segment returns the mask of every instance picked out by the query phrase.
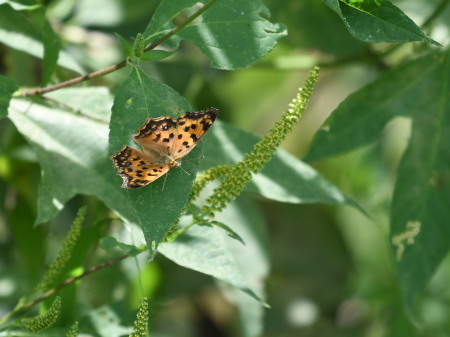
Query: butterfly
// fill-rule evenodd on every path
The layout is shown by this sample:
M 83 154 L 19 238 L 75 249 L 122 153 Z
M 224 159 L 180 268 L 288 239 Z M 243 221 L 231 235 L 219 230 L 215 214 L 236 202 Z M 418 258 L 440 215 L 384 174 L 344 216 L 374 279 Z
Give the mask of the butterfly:
M 165 174 L 173 167 L 180 167 L 178 160 L 184 157 L 194 148 L 209 129 L 214 122 L 218 115 L 219 110 L 214 108 L 210 108 L 196 112 L 187 112 L 177 118 L 173 118 L 170 116 L 163 116 L 156 118 L 148 118 L 145 122 L 131 138 L 143 149 L 141 150 L 125 145 L 117 153 L 109 158 L 112 159 L 114 167 L 118 170 L 117 174 L 123 178 L 122 188 L 135 189 L 145 186 L 159 178 Z

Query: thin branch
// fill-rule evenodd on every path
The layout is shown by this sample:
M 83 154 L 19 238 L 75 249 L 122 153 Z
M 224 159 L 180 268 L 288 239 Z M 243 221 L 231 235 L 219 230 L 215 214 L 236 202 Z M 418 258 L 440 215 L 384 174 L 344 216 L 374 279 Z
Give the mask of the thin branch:
M 15 309 L 1 318 L 0 322 L 6 322 L 18 314 L 23 312 L 27 310 L 51 296 L 61 289 L 83 278 L 92 273 L 117 263 L 126 258 L 130 255 L 126 254 L 117 258 L 99 265 L 92 267 L 88 269 L 83 273 L 77 276 L 67 279 L 63 282 L 27 303 Z
M 20 94 L 20 96 L 28 96 L 41 95 L 61 88 L 66 87 L 89 80 L 95 78 L 103 76 L 120 69 L 127 65 L 127 60 L 120 61 L 121 62 L 98 71 L 97 71 L 62 82 L 57 84 L 42 88 L 38 88 L 25 91 Z M 210 0 L 209 2 L 193 14 L 186 19 L 183 23 L 178 26 L 174 28 L 168 33 L 159 39 L 155 41 L 149 45 L 144 49 L 144 53 L 145 52 L 152 50 L 165 41 L 171 37 L 197 18 L 216 2 L 218 0 Z

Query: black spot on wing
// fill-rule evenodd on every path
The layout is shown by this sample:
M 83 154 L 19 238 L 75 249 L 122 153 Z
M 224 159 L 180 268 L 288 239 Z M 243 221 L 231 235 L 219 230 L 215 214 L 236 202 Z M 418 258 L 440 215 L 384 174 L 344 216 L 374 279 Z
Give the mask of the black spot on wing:
M 178 122 L 169 116 L 165 116 L 157 118 L 148 118 L 144 124 L 144 125 L 139 128 L 138 133 L 133 136 L 136 138 L 143 138 L 156 133 L 156 137 L 158 137 L 157 130 L 165 131 L 171 128 L 175 128 L 177 123 Z

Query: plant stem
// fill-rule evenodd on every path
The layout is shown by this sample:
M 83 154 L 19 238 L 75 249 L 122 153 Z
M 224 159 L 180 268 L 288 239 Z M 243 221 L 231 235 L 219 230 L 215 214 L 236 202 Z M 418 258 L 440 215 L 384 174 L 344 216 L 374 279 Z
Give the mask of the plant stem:
M 171 238 L 170 241 L 174 241 L 177 238 L 187 230 L 193 226 L 197 224 L 197 223 L 194 219 L 191 223 L 177 231 Z
M 428 27 L 444 10 L 450 2 L 450 0 L 442 0 L 441 2 L 435 9 L 431 14 L 424 22 L 421 26 L 422 29 L 424 29 Z
M 81 76 L 53 85 L 42 88 L 38 88 L 24 91 L 16 96 L 28 96 L 41 95 L 61 88 L 66 87 L 89 80 L 95 78 L 100 77 L 120 69 L 127 65 L 127 61 L 126 59 L 116 64 L 100 70 Z M 185 27 L 199 16 L 215 3 L 218 0 L 210 0 L 209 2 L 193 14 L 186 19 L 183 23 L 178 26 L 174 28 L 168 33 L 159 39 L 155 41 L 149 45 L 144 49 L 144 53 L 145 52 L 152 50 L 178 32 Z
M 59 290 L 79 280 L 92 273 L 117 263 L 126 258 L 130 255 L 126 254 L 117 258 L 99 265 L 90 268 L 81 274 L 77 276 L 67 279 L 58 285 L 32 300 L 25 304 L 17 307 L 12 311 L 4 316 L 0 320 L 0 324 L 2 324 L 18 314 L 25 311 L 56 293 Z

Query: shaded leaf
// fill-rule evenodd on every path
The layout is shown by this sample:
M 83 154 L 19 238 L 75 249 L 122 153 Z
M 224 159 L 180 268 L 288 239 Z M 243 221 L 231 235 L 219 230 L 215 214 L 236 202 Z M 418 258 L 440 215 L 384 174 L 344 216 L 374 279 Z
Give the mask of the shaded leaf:
M 444 60 L 438 63 L 433 71 L 429 72 L 426 77 L 421 79 L 420 88 L 427 88 L 427 95 L 421 94 L 422 100 L 414 117 L 410 141 L 399 166 L 397 179 L 391 207 L 391 234 L 393 245 L 393 249 L 396 259 L 400 283 L 409 312 L 411 313 L 413 304 L 450 250 L 450 207 L 450 84 L 450 52 L 448 51 Z
M 366 1 L 334 0 L 322 0 L 325 4 L 339 15 L 351 34 L 356 38 L 363 41 L 375 43 L 384 42 L 396 43 L 417 41 L 437 45 L 441 45 L 425 35 L 416 24 L 397 7 L 387 0 Z
M 273 24 L 265 18 L 270 16 L 268 9 L 257 0 L 242 1 L 238 0 L 221 0 L 216 2 L 202 14 L 201 19 L 185 27 L 174 36 L 170 38 L 170 47 L 177 47 L 181 38 L 198 46 L 211 61 L 213 67 L 221 69 L 233 69 L 242 68 L 256 62 L 273 48 L 279 39 L 287 34 L 284 26 L 279 24 Z M 206 4 L 207 0 L 198 1 L 188 0 L 163 0 L 152 18 L 144 33 L 147 41 L 154 41 L 166 34 L 173 28 L 172 19 L 184 10 L 195 5 L 200 2 Z
M 427 110 L 433 92 L 435 95 L 440 83 L 434 81 L 437 74 L 442 71 L 442 53 L 432 53 L 410 62 L 383 74 L 373 82 L 349 96 L 340 104 L 327 121 L 328 131 L 320 130 L 316 136 L 310 150 L 305 159 L 306 161 L 317 160 L 329 156 L 352 150 L 371 143 L 377 140 L 381 131 L 392 118 L 399 116 L 411 117 L 420 114 Z M 429 93 L 424 96 L 424 92 Z
M 8 109 L 12 95 L 18 88 L 14 81 L 9 78 L 2 75 L 0 75 L 0 118 L 6 117 Z
M 350 96 L 340 104 L 330 119 L 330 131 L 319 133 L 306 159 L 313 160 L 351 150 L 377 140 L 381 131 L 388 121 L 397 116 L 411 117 L 413 121 L 410 142 L 401 161 L 391 207 L 391 233 L 393 241 L 393 249 L 397 262 L 400 282 L 407 306 L 410 311 L 415 300 L 432 276 L 450 248 L 447 238 L 449 230 L 448 222 L 449 216 L 448 205 L 450 201 L 450 152 L 448 148 L 450 127 L 449 112 L 449 52 L 445 53 L 432 53 L 385 73 L 372 83 Z
M 61 47 L 59 37 L 55 33 L 52 28 L 50 24 L 47 20 L 45 14 L 45 10 L 43 6 L 39 10 L 35 10 L 29 13 L 32 21 L 35 27 L 39 27 L 41 33 L 43 38 L 44 53 L 43 54 L 43 69 L 41 82 L 41 86 L 45 86 L 49 81 L 56 67 L 59 55 L 60 47 Z
M 127 57 L 133 57 L 133 47 L 130 41 L 129 41 L 122 36 L 118 33 L 114 33 L 120 44 L 122 48 L 122 49 Z
M 127 80 L 121 85 L 117 92 L 112 110 L 109 139 L 110 149 L 110 154 L 114 154 L 124 145 L 137 146 L 132 141 L 131 137 L 145 121 L 147 117 L 158 117 L 164 115 L 176 116 L 179 111 L 189 111 L 189 106 L 185 99 L 171 88 L 152 79 L 135 67 Z M 190 175 L 178 169 L 171 169 L 167 175 L 140 189 L 126 191 L 130 203 L 137 217 L 144 234 L 151 258 L 155 252 L 158 245 L 164 238 L 167 232 L 178 217 L 186 202 L 190 192 L 192 183 L 195 178 L 198 164 L 197 159 L 184 162 L 183 167 Z M 199 158 L 200 148 L 198 145 L 187 157 Z M 119 186 L 122 178 L 116 177 L 113 182 Z

